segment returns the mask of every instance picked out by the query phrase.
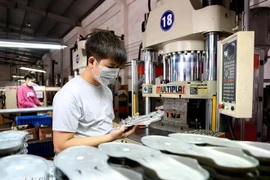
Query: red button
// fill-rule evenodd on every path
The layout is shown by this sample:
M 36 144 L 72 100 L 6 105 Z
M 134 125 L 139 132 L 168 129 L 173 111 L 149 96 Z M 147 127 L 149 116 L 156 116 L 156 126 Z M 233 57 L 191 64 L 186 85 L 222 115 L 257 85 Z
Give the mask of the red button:
M 219 104 L 218 107 L 220 109 L 224 109 L 224 104 Z

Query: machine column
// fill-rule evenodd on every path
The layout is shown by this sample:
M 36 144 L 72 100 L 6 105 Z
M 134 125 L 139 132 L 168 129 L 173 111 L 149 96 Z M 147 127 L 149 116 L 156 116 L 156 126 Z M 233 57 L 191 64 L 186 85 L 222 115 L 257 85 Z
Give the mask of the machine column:
M 206 58 L 205 63 L 204 80 L 207 81 L 215 81 L 217 80 L 216 67 L 217 69 L 216 63 L 217 65 L 216 59 L 217 61 L 217 43 L 219 39 L 219 33 L 217 32 L 209 32 L 205 34 L 206 40 Z M 212 110 L 212 99 L 208 99 L 207 101 L 206 99 L 206 113 L 205 126 L 206 130 L 210 130 L 211 128 Z
M 244 3 L 244 7 L 243 20 L 244 18 L 243 29 L 244 31 L 248 31 L 249 29 L 249 16 L 250 4 L 250 0 L 245 0 Z M 240 140 L 244 140 L 245 138 L 245 124 L 246 120 L 242 118 L 238 120 L 240 120 Z
M 154 84 L 155 80 L 155 76 L 154 63 L 156 59 L 156 52 L 147 50 L 144 53 L 145 60 L 144 58 L 145 64 L 145 84 Z M 147 97 L 145 99 L 145 114 L 146 114 L 150 113 L 153 109 L 153 98 Z

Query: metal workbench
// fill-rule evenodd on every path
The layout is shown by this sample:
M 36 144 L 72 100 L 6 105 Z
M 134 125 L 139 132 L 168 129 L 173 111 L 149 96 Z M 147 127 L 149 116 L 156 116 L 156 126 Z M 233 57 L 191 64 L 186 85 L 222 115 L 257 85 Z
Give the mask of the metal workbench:
M 40 112 L 44 112 L 51 111 L 53 110 L 53 107 L 51 106 L 49 107 L 45 107 L 29 108 L 22 108 L 6 109 L 0 109 L 0 114 L 14 114 L 25 113 L 38 112 L 36 113 Z

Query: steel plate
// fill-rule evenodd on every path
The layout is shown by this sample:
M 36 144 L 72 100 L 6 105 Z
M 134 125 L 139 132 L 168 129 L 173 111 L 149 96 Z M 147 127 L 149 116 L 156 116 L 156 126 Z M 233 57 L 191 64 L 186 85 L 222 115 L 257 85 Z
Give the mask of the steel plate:
M 154 149 L 165 151 L 176 154 L 194 157 L 204 164 L 214 167 L 222 169 L 229 169 L 235 171 L 249 171 L 254 170 L 260 164 L 255 158 L 247 156 L 243 152 L 242 156 L 229 154 L 212 149 L 209 148 L 199 147 L 195 145 L 186 143 L 173 138 L 162 136 L 156 136 L 146 136 L 142 138 L 142 143 Z
M 48 164 L 45 159 L 42 158 L 37 156 L 29 155 L 14 155 L 6 157 L 0 159 L 0 169 L 1 179 L 6 180 L 17 180 L 33 178 L 33 179 L 38 178 L 36 179 L 42 178 L 46 178 L 48 174 L 49 167 Z
M 195 180 L 203 179 L 207 179 L 204 174 L 186 165 L 179 162 L 172 158 L 167 155 L 163 154 L 160 152 L 141 145 L 131 144 L 119 143 L 113 142 L 111 143 L 106 143 L 99 145 L 99 148 L 110 156 L 113 157 L 130 159 L 139 163 L 145 170 L 149 169 L 154 170 L 155 174 L 152 174 L 152 178 L 157 179 L 178 180 L 190 180 L 197 179 Z M 154 178 L 155 175 L 158 176 Z

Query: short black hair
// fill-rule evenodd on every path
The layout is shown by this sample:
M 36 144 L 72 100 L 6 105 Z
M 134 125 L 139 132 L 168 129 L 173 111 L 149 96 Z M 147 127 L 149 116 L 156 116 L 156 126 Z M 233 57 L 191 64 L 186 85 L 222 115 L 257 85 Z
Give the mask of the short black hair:
M 27 73 L 24 77 L 25 81 L 27 78 L 32 79 L 36 79 L 36 77 L 34 73 Z
M 125 47 L 123 41 L 119 40 L 121 39 L 112 33 L 112 32 L 104 30 L 94 32 L 89 38 L 85 44 L 87 59 L 91 56 L 95 57 L 99 63 L 100 60 L 110 58 L 116 66 L 120 67 L 124 66 L 127 60 L 127 56 Z

